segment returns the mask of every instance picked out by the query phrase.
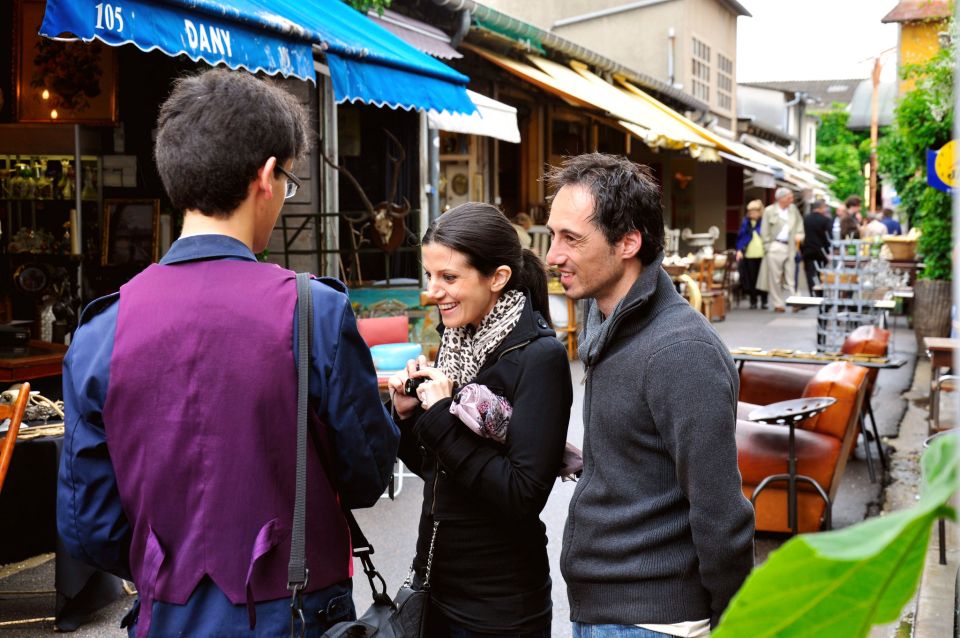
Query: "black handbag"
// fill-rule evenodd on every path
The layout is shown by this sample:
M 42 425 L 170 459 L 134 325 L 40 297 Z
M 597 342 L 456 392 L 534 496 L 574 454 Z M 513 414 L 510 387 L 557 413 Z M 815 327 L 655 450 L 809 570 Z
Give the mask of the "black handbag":
M 423 638 L 426 634 L 426 623 L 429 605 L 430 587 L 429 581 L 438 522 L 434 521 L 429 553 L 423 583 L 419 585 L 415 584 L 415 573 L 412 567 L 407 578 L 392 599 L 386 593 L 386 584 L 382 577 L 375 569 L 370 558 L 373 550 L 367 542 L 365 547 L 354 547 L 354 556 L 360 558 L 373 593 L 373 603 L 358 620 L 338 623 L 323 634 L 323 638 Z M 356 524 L 354 519 L 351 524 L 351 530 Z
M 323 638 L 423 638 L 429 604 L 430 575 L 438 523 L 434 521 L 423 584 L 416 584 L 413 568 L 393 599 L 386 592 L 386 584 L 370 558 L 374 551 L 351 512 L 344 508 L 344 514 L 350 528 L 354 556 L 360 559 L 373 593 L 373 605 L 357 620 L 338 623 L 323 634 Z M 297 274 L 298 317 L 298 411 L 295 503 L 293 519 L 290 560 L 288 570 L 288 587 L 292 593 L 290 638 L 304 637 L 306 625 L 301 596 L 307 584 L 309 574 L 305 558 L 305 519 L 307 427 L 309 350 L 312 333 L 312 305 L 308 274 Z

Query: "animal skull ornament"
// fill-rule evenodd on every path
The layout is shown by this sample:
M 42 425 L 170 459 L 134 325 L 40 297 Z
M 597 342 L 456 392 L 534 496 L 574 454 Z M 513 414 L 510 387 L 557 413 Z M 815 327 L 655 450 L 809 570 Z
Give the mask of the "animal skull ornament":
M 361 229 L 366 225 L 372 223 L 374 232 L 370 234 L 374 245 L 390 255 L 402 244 L 405 234 L 405 224 L 403 220 L 410 212 L 412 207 L 408 199 L 404 196 L 402 205 L 394 203 L 399 185 L 400 168 L 405 159 L 405 152 L 399 140 L 388 129 L 383 129 L 388 138 L 394 143 L 399 152 L 395 157 L 388 152 L 387 156 L 393 167 L 391 189 L 387 199 L 374 206 L 370 201 L 357 180 L 345 167 L 340 167 L 325 155 L 321 155 L 325 162 L 345 175 L 354 187 L 364 204 L 365 212 L 359 215 L 342 215 L 353 226 L 361 225 Z

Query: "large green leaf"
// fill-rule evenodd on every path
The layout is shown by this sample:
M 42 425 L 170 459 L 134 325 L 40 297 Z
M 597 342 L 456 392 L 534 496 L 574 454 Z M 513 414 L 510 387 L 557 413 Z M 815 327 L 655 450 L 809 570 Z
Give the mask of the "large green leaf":
M 917 587 L 933 522 L 940 517 L 957 518 L 949 502 L 956 488 L 958 475 L 957 436 L 937 438 L 922 458 L 923 482 L 921 499 L 912 508 L 866 521 L 843 530 L 798 536 L 770 555 L 765 564 L 755 569 L 731 603 L 712 638 L 819 637 L 855 638 L 867 635 L 872 625 L 894 621 Z

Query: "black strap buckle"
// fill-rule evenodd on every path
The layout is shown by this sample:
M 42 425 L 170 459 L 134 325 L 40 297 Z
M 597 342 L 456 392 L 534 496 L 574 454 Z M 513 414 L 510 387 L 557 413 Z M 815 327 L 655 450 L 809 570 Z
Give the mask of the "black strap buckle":
M 288 583 L 288 587 L 292 592 L 290 608 L 291 617 L 290 622 L 290 638 L 305 638 L 306 626 L 306 621 L 303 606 L 303 592 L 307 585 L 309 578 L 309 570 L 305 569 L 304 581 L 301 583 Z M 299 621 L 299 633 L 295 627 Z
M 354 554 L 360 560 L 372 591 L 372 596 L 375 601 L 388 604 L 393 605 L 393 601 L 386 592 L 386 584 L 384 579 L 381 574 L 377 571 L 370 557 L 370 551 L 355 551 Z M 376 585 L 379 581 L 379 587 Z

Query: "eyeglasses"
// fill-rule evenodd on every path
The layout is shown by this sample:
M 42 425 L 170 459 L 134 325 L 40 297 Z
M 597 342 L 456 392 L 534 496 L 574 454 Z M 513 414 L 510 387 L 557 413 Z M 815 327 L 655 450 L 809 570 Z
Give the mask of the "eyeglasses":
M 288 171 L 278 164 L 277 163 L 276 168 L 278 170 L 287 177 L 287 179 L 284 197 L 287 200 L 295 196 L 298 190 L 303 184 L 300 179 L 292 173 Z

